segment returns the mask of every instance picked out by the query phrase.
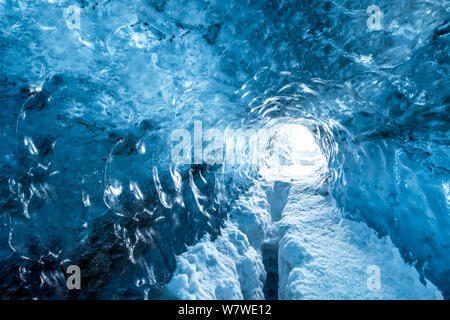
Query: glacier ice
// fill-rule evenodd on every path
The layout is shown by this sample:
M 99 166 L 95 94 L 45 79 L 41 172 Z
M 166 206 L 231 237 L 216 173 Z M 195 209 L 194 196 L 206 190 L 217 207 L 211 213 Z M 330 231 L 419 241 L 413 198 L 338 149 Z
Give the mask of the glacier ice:
M 366 27 L 368 1 L 161 0 L 103 1 L 83 0 L 0 0 L 0 149 L 0 298 L 79 299 L 244 298 L 248 299 L 347 298 L 450 299 L 450 251 L 449 46 L 449 1 L 376 2 L 383 13 L 380 30 L 371 30 Z M 277 147 L 263 152 L 258 163 L 175 165 L 171 160 L 171 133 L 182 128 L 193 134 L 195 121 L 201 120 L 204 129 L 230 130 L 253 129 L 271 133 L 265 138 Z M 83 290 L 66 290 L 64 271 L 70 263 L 81 266 Z M 368 291 L 366 267 L 373 264 L 381 268 L 381 291 Z M 297 148 L 306 138 L 310 134 L 320 149 Z M 278 135 L 272 133 L 299 125 L 307 129 Z M 282 165 L 272 155 L 291 161 L 300 166 Z

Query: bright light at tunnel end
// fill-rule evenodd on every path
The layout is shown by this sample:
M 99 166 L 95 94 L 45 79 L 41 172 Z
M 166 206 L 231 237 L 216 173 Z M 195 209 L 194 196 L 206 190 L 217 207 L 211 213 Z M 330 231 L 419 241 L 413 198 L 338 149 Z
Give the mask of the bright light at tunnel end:
M 267 149 L 266 156 L 262 162 L 259 172 L 262 178 L 269 181 L 301 182 L 305 183 L 317 181 L 327 169 L 327 161 L 316 141 L 313 135 L 307 128 L 302 125 L 293 123 L 291 124 L 278 124 L 269 130 L 269 138 L 271 142 Z
M 209 129 L 205 130 L 201 121 L 195 120 L 193 126 L 193 136 L 188 129 L 177 129 L 173 131 L 171 136 L 172 148 L 171 157 L 174 164 L 207 164 L 212 165 L 217 164 L 244 167 L 251 171 L 256 172 L 259 178 L 268 182 L 275 181 L 312 183 L 318 181 L 327 170 L 327 161 L 314 136 L 308 128 L 300 123 L 284 122 L 268 125 L 258 129 L 249 128 L 243 129 L 233 129 L 227 128 L 223 131 L 218 129 Z

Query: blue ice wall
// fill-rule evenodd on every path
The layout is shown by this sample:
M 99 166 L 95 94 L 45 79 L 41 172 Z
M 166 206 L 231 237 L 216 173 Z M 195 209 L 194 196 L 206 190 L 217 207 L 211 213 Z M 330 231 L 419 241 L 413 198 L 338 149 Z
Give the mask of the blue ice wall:
M 4 298 L 158 298 L 175 269 L 175 258 L 207 233 L 217 236 L 237 196 L 252 184 L 252 179 L 212 165 L 172 166 L 170 155 L 170 134 L 176 128 L 192 129 L 194 119 L 201 119 L 204 126 L 219 128 L 257 126 L 280 118 L 302 118 L 315 122 L 312 128 L 330 162 L 330 190 L 345 217 L 365 222 L 382 235 L 390 235 L 402 256 L 450 297 L 449 136 L 449 1 L 376 1 L 382 12 L 381 30 L 368 30 L 366 9 L 373 1 L 143 1 L 52 1 L 0 0 L 0 111 L 1 115 L 0 200 L 0 286 Z M 83 269 L 87 291 L 65 291 L 62 267 L 74 262 Z M 72 13 L 79 9 L 79 21 Z

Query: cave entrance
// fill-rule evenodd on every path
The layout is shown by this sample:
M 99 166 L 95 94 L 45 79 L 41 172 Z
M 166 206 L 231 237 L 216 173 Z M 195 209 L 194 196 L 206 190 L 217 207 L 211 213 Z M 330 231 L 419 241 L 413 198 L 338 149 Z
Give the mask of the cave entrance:
M 259 169 L 259 176 L 266 181 L 277 181 L 293 183 L 303 183 L 314 184 L 327 170 L 327 161 L 318 144 L 314 136 L 307 127 L 297 123 L 279 123 L 267 129 L 265 133 L 263 148 Z

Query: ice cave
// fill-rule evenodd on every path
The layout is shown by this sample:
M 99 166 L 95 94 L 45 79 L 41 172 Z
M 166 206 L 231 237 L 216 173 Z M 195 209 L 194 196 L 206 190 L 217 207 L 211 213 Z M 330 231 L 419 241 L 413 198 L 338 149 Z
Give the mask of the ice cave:
M 202 300 L 395 299 L 450 300 L 450 1 L 321 0 L 0 0 L 0 299 L 173 299 Z M 69 286 L 70 269 L 81 273 L 80 283 Z

